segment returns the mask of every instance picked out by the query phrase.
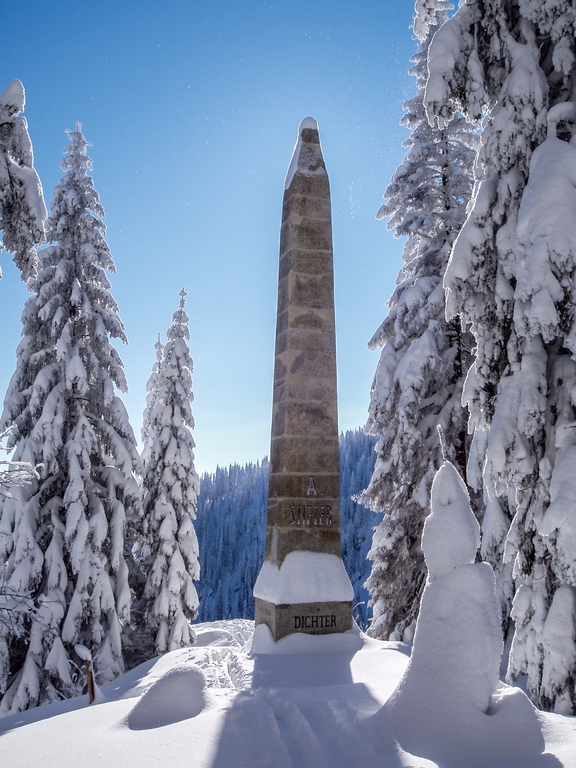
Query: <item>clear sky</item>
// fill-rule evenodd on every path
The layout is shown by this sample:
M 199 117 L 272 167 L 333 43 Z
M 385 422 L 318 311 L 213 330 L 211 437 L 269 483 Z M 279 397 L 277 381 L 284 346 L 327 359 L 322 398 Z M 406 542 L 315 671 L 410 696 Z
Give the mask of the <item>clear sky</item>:
M 154 362 L 154 341 L 169 327 L 181 287 L 186 287 L 194 370 L 196 464 L 198 471 L 260 459 L 269 451 L 280 215 L 284 181 L 300 121 L 309 114 L 317 119 L 332 190 L 335 270 L 340 429 L 352 429 L 364 424 L 378 352 L 368 352 L 366 344 L 384 316 L 401 262 L 402 245 L 375 217 L 387 183 L 402 158 L 406 130 L 399 126 L 403 103 L 414 94 L 414 79 L 407 74 L 416 45 L 410 29 L 412 0 L 164 0 L 33 1 L 3 0 L 0 38 L 1 90 L 15 77 L 26 87 L 26 115 L 47 203 L 62 173 L 58 166 L 68 139 L 63 131 L 81 121 L 94 164 L 93 177 L 107 215 L 107 237 L 117 269 L 111 284 L 130 343 L 120 347 L 130 389 L 124 399 L 138 437 L 145 403 L 145 385 Z M 3 253 L 0 289 L 0 391 L 3 395 L 13 371 L 26 292 L 8 256 Z

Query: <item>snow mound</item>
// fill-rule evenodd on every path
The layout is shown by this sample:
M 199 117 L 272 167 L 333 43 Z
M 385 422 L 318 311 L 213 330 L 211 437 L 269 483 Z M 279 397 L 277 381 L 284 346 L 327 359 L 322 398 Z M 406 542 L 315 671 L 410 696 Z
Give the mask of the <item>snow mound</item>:
M 332 554 L 302 551 L 288 553 L 280 567 L 270 561 L 265 560 L 254 587 L 254 597 L 273 603 L 277 605 L 322 602 L 344 602 L 353 600 L 353 589 L 341 558 Z
M 203 711 L 206 705 L 205 686 L 205 677 L 201 670 L 195 665 L 180 665 L 171 669 L 156 681 L 141 697 L 126 719 L 128 727 L 132 730 L 146 730 L 161 727 L 187 719 L 196 717 Z
M 254 621 L 246 619 L 236 619 L 232 620 L 223 620 L 205 623 L 201 622 L 194 624 L 196 639 L 194 647 L 214 646 L 228 647 L 241 649 L 251 641 L 254 629 Z
M 449 462 L 445 461 L 434 477 L 431 494 L 431 513 L 425 521 L 422 538 L 422 546 L 430 580 L 435 580 L 458 566 L 473 563 L 480 543 L 480 531 L 478 523 L 472 512 L 466 487 L 454 466 Z
M 298 129 L 298 133 L 301 134 L 304 129 L 309 129 L 318 130 L 318 124 L 315 118 L 309 116 L 303 119 Z
M 425 523 L 423 546 L 426 561 L 431 571 L 423 596 L 415 634 L 412 655 L 404 675 L 395 691 L 374 719 L 379 733 L 392 735 L 406 752 L 438 761 L 438 765 L 502 765 L 510 762 L 524 765 L 542 755 L 546 744 L 533 706 L 521 690 L 500 684 L 498 674 L 503 645 L 498 605 L 495 594 L 493 569 L 486 563 L 474 563 L 479 538 L 478 525 L 471 510 L 467 491 L 456 469 L 446 461 L 437 473 L 432 487 L 431 512 Z

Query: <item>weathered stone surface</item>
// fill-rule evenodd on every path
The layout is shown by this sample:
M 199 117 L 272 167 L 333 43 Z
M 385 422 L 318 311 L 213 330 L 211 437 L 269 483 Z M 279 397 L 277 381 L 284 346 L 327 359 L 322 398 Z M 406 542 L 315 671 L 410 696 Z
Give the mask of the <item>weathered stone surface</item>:
M 332 248 L 332 237 L 331 232 L 326 225 L 330 223 L 328 219 L 314 219 L 302 218 L 301 221 L 295 221 L 291 216 L 282 226 L 281 233 L 282 243 L 288 245 L 289 244 L 290 249 L 304 249 L 329 252 Z M 285 255 L 286 251 L 281 251 L 281 255 Z
M 322 331 L 325 336 L 331 331 L 328 321 L 317 312 L 311 311 L 306 311 L 297 314 L 290 319 L 289 328 L 305 328 L 311 330 L 315 330 Z
M 303 128 L 301 132 L 303 142 L 313 144 L 320 144 L 318 129 Z M 323 159 L 320 154 L 321 161 L 323 165 Z
M 292 194 L 290 198 L 285 202 L 283 208 L 290 206 L 291 215 L 296 217 L 300 216 L 310 219 L 324 219 L 330 220 L 331 216 L 331 211 L 330 200 L 323 197 L 322 198 Z
M 308 603 L 289 605 L 275 605 L 266 601 L 258 600 L 256 611 L 256 624 L 265 623 L 269 626 L 276 641 L 295 632 L 311 634 L 326 634 L 344 632 L 352 629 L 352 602 L 344 602 Z
M 327 195 L 329 200 L 329 185 L 327 176 L 304 176 L 300 174 L 296 174 L 290 187 L 291 194 L 297 196 L 297 195 L 321 198 L 326 199 Z
M 283 561 L 290 552 L 302 551 L 332 554 L 341 557 L 340 531 L 332 529 L 315 529 L 302 527 L 297 529 L 281 526 L 279 522 L 278 525 L 267 528 L 266 546 L 271 555 L 269 559 L 275 562 Z M 281 514 L 270 517 L 274 520 L 283 520 Z
M 280 354 L 288 349 L 292 349 L 296 348 L 305 351 L 311 351 L 330 352 L 332 347 L 330 336 L 326 333 L 318 332 L 316 328 L 300 330 L 289 328 L 284 331 L 277 334 L 277 342 L 276 346 L 277 354 Z
M 291 271 L 303 274 L 318 275 L 332 275 L 332 251 L 309 251 L 291 247 L 280 259 L 279 275 L 281 279 Z
M 331 391 L 325 382 L 320 380 L 308 380 L 304 378 L 300 380 L 291 379 L 288 385 L 284 385 L 286 388 L 286 396 L 294 401 L 303 400 L 314 400 L 319 402 L 323 402 L 330 399 Z
M 271 442 L 270 466 L 272 473 L 276 470 L 287 473 L 305 473 L 310 472 L 312 476 L 322 473 L 338 475 L 333 470 L 335 460 L 339 459 L 338 441 L 336 437 L 329 440 L 303 437 L 274 437 Z
M 277 498 L 301 499 L 310 501 L 310 497 L 317 501 L 321 501 L 326 499 L 339 500 L 339 479 L 332 474 L 322 475 L 317 473 L 315 476 L 315 486 L 319 495 L 316 497 L 305 496 L 309 487 L 309 477 L 308 473 L 298 474 L 275 473 L 270 475 L 269 488 L 270 497 Z
M 291 364 L 286 370 L 286 374 L 297 375 L 301 378 L 318 379 L 320 380 L 325 379 L 335 380 L 336 372 L 336 365 L 335 354 L 315 355 L 302 352 L 296 355 Z
M 297 152 L 293 158 L 283 205 L 280 250 L 278 306 L 266 547 L 266 559 L 280 566 L 289 552 L 304 551 L 340 555 L 339 466 L 333 269 L 330 191 L 317 130 L 305 125 L 301 131 Z M 320 634 L 346 631 L 352 627 L 351 603 L 322 603 L 276 606 L 257 598 L 256 603 L 256 623 L 268 622 L 275 639 L 297 631 Z

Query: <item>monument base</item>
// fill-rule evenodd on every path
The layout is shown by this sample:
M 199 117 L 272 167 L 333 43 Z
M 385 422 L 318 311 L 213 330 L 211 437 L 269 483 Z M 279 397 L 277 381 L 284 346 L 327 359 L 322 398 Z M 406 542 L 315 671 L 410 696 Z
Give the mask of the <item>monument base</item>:
M 279 605 L 257 598 L 255 602 L 255 624 L 267 624 L 275 641 L 294 633 L 303 633 L 317 635 L 321 635 L 346 632 L 352 628 L 352 601 L 338 602 L 306 603 L 285 604 Z

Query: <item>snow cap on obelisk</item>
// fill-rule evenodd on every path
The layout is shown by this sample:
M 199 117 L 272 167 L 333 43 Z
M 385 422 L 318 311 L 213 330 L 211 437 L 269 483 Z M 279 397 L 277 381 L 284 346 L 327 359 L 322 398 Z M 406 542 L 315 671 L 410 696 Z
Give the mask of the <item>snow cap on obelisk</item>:
M 311 117 L 307 117 L 301 123 L 298 130 L 298 135 L 285 181 L 284 190 L 288 189 L 296 172 L 297 171 L 306 175 L 321 174 L 326 174 L 326 170 L 319 141 L 318 142 L 318 152 L 302 152 L 302 134 L 304 129 L 318 131 L 318 125 L 315 119 Z
M 265 561 L 255 586 L 256 624 L 267 623 L 275 640 L 293 632 L 323 634 L 346 631 L 351 628 L 352 588 L 342 562 L 340 549 L 339 474 L 333 264 L 330 189 L 316 121 L 309 116 L 301 123 L 285 186 L 282 217 L 268 509 Z

